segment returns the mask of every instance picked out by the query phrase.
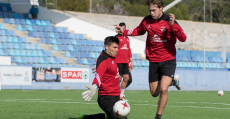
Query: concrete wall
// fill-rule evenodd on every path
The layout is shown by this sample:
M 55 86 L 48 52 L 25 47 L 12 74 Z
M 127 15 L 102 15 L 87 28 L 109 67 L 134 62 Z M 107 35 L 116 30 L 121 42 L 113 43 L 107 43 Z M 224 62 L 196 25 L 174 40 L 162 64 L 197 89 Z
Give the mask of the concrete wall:
M 176 73 L 180 75 L 182 84 L 182 90 L 185 91 L 217 91 L 219 90 L 230 91 L 230 72 L 228 71 L 202 71 L 182 70 L 177 70 Z M 2 85 L 2 89 L 29 89 L 36 90 L 40 89 L 49 90 L 70 90 L 77 89 L 81 90 L 82 89 L 86 90 L 85 85 L 91 85 L 92 82 L 94 78 L 94 74 L 90 73 L 90 78 L 89 83 L 70 83 L 50 82 L 33 82 L 32 85 L 28 86 L 10 86 Z M 131 85 L 128 88 L 128 90 L 149 90 L 148 75 L 148 70 L 146 69 L 134 69 L 132 72 L 133 81 Z M 176 88 L 171 86 L 169 90 L 176 90 Z

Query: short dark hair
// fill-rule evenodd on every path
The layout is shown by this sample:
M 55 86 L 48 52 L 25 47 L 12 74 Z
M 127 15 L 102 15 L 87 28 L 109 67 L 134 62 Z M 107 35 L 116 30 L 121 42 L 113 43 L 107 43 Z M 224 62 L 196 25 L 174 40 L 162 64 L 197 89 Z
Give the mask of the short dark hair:
M 125 26 L 126 28 L 126 24 L 123 22 L 122 22 L 118 24 L 120 25 L 118 26 L 122 26 L 120 27 Z
M 119 45 L 119 39 L 113 36 L 110 36 L 106 37 L 104 41 L 104 45 L 108 45 L 109 46 L 113 43 L 117 43 L 115 44 Z
M 146 4 L 149 6 L 151 4 L 156 4 L 158 8 L 162 7 L 163 5 L 163 1 L 161 0 L 146 0 Z

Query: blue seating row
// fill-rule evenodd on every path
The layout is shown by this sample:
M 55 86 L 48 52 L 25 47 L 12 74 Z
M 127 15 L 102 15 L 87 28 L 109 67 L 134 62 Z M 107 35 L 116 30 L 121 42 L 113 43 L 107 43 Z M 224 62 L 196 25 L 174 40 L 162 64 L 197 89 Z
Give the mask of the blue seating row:
M 14 63 L 34 63 L 49 64 L 68 64 L 66 63 L 65 63 L 65 59 L 63 58 L 56 58 L 50 57 L 52 58 L 43 57 L 45 58 L 41 57 L 11 57 L 11 62 Z
M 27 37 L 14 37 L 16 36 L 12 37 L 8 36 L 9 37 L 1 36 L 0 37 L 0 42 L 5 42 L 18 43 L 27 43 L 28 41 Z
M 40 41 L 42 43 L 49 44 L 64 45 L 73 45 L 80 46 L 78 45 L 85 46 L 102 46 L 102 47 L 104 46 L 104 42 L 103 41 L 87 40 L 83 40 L 67 39 L 57 39 L 51 38 L 53 39 L 47 38 L 41 38 Z
M 9 6 L 0 6 L 0 11 L 7 12 L 12 12 L 12 8 Z
M 203 60 L 204 60 L 202 56 L 191 56 L 193 57 L 187 56 L 178 56 L 176 57 L 177 61 L 190 61 L 199 62 L 203 62 Z M 215 62 L 224 63 L 224 61 L 222 57 L 205 57 L 205 61 L 208 62 Z
M 95 59 L 90 59 L 82 58 L 84 59 L 79 58 L 78 60 L 77 58 L 77 64 L 90 65 L 95 65 L 96 63 Z
M 16 32 L 13 30 L 9 31 L 11 30 L 0 30 L 0 36 L 16 36 Z
M 9 50 L 9 51 L 5 49 L 0 49 L 0 55 L 3 56 L 26 56 L 31 57 L 29 56 L 34 57 L 53 57 L 52 51 L 39 51 L 41 50 L 37 51 L 33 50 L 32 51 L 28 50 L 24 51 L 25 50 L 16 50 L 12 51 L 14 50 Z
M 74 58 L 86 58 L 97 59 L 99 57 L 100 53 L 96 53 L 92 52 L 89 53 L 85 52 L 65 52 L 65 57 Z
M 196 63 L 198 62 L 177 62 L 177 67 L 182 68 L 203 68 L 203 63 L 202 62 Z M 220 63 L 205 63 L 205 67 L 208 68 L 218 69 L 222 69 L 225 68 L 224 64 Z
M 29 31 L 28 36 L 31 37 L 45 38 L 49 38 L 64 39 L 73 39 L 84 40 L 83 35 L 84 34 L 76 34 L 64 33 L 60 33 L 46 32 L 37 32 Z
M 28 19 L 29 17 L 28 18 L 28 13 L 25 14 L 21 13 L 5 12 L 1 12 L 0 10 L 0 18 L 9 19 L 9 18 L 13 18 L 14 20 L 14 18 L 21 19 Z
M 34 46 L 34 44 L 30 44 L 16 43 L 6 43 L 2 42 L 0 45 L 0 49 L 19 49 L 34 50 L 44 50 L 42 49 L 41 49 L 39 44 L 35 44 Z
M 71 51 L 86 52 L 100 52 L 105 48 L 103 47 L 98 47 L 84 46 L 79 46 L 65 45 L 53 45 L 53 50 L 60 51 Z
M 29 18 L 25 19 L 19 19 L 15 18 L 17 19 L 11 18 L 4 18 L 4 23 L 13 24 L 29 25 L 33 25 L 44 26 L 50 26 L 50 21 L 48 20 L 43 20 L 39 21 L 41 20 L 27 19 Z
M 48 26 L 44 26 L 30 25 L 17 25 L 16 28 L 17 30 L 24 31 L 30 31 L 43 32 L 47 32 L 62 33 L 67 33 L 67 30 L 64 26 L 63 28 L 61 27 Z

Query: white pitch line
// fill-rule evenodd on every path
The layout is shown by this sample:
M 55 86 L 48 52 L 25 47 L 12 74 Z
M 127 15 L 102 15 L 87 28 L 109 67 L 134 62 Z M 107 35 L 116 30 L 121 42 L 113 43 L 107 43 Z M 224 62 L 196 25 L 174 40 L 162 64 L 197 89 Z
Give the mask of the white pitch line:
M 0 100 L 1 101 L 6 101 L 10 102 L 8 101 L 13 102 L 34 102 L 49 103 L 71 103 L 86 104 L 97 104 L 99 103 L 94 103 L 80 102 L 62 102 L 48 101 L 24 101 L 10 100 Z M 211 107 L 207 107 L 193 106 L 177 106 L 167 105 L 167 107 L 174 107 L 179 108 L 183 107 L 188 108 L 199 108 L 214 109 L 219 109 L 226 110 L 230 110 L 230 108 L 223 108 Z M 133 105 L 148 106 L 156 106 L 158 105 L 146 104 L 131 104 L 129 105 Z

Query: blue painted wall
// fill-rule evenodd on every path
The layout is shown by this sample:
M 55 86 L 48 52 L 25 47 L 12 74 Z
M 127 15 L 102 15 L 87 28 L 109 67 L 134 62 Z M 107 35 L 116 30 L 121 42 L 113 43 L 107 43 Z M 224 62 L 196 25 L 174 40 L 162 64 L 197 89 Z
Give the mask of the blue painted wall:
M 187 91 L 215 91 L 219 90 L 230 91 L 230 72 L 228 71 L 204 71 L 184 70 L 177 70 L 176 73 L 180 75 L 181 79 L 182 86 L 182 90 Z M 14 86 L 2 85 L 2 89 L 21 89 L 42 90 L 67 90 L 82 89 L 86 90 L 85 85 L 91 85 L 92 82 L 94 78 L 94 74 L 90 73 L 90 82 L 88 83 L 71 83 L 51 82 L 33 82 L 32 85 L 26 86 Z M 148 70 L 146 69 L 134 69 L 132 72 L 133 81 L 131 85 L 128 88 L 128 90 L 149 90 L 148 75 Z M 174 87 L 170 87 L 169 90 L 176 90 L 176 88 Z

